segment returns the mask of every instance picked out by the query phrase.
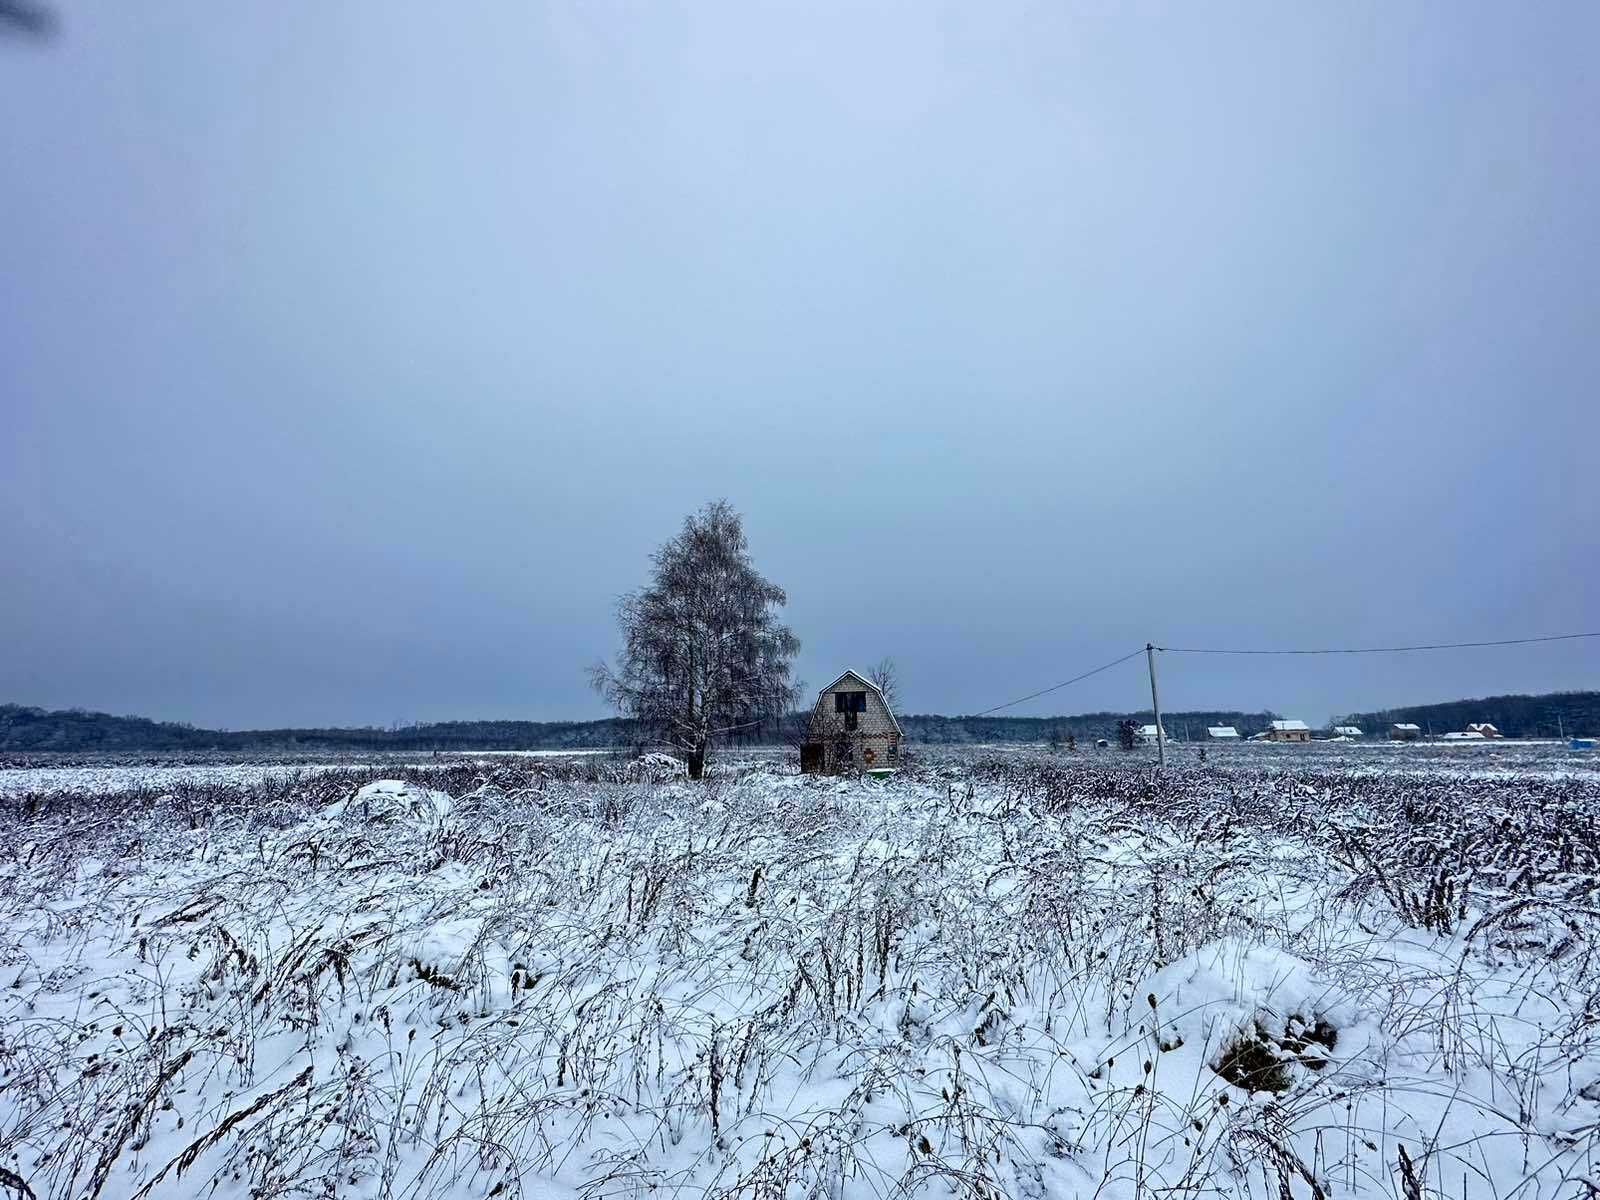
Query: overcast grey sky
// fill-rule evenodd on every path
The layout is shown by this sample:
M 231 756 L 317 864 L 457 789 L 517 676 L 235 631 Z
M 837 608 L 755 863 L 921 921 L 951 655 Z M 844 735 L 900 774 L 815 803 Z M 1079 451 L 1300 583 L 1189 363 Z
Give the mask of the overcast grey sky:
M 582 669 L 615 647 L 611 606 L 692 507 L 724 495 L 743 511 L 758 564 L 786 589 L 811 684 L 889 652 L 901 660 L 907 709 L 972 712 L 1057 681 L 1142 643 L 1263 646 L 1379 643 L 1562 632 L 1600 626 L 1600 77 L 1596 4 L 929 5 L 160 3 L 60 0 L 57 38 L 0 38 L 0 562 L 0 699 L 229 725 L 601 715 Z M 1313 721 L 1354 707 L 1600 684 L 1600 644 L 1590 643 L 1380 659 L 1167 660 L 1166 705 L 1268 707 Z M 1016 712 L 1131 708 L 1148 700 L 1137 662 Z

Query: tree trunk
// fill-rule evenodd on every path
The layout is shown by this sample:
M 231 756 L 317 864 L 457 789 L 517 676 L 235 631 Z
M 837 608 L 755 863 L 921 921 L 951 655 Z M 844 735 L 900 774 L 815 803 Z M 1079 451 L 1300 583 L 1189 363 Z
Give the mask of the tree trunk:
M 688 775 L 691 780 L 700 780 L 703 776 L 707 752 L 706 744 L 702 742 L 696 746 L 688 753 L 687 758 Z

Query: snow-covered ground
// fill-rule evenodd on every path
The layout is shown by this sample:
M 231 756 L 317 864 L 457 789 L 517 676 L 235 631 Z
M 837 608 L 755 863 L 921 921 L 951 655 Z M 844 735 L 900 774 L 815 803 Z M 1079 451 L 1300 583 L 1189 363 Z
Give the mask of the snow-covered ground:
M 1160 778 L 1131 756 L 972 752 L 930 756 L 889 782 L 801 778 L 772 756 L 726 763 L 703 785 L 601 759 L 481 759 L 432 768 L 333 770 L 186 790 L 0 805 L 0 1188 L 45 1197 L 330 1196 L 915 1196 L 1584 1197 L 1600 1188 L 1600 774 L 1584 760 L 1528 766 L 1464 756 L 1383 771 L 1350 754 L 1188 757 Z
M 1474 776 L 1562 776 L 1600 772 L 1600 753 L 1571 750 L 1565 741 L 1491 741 L 1391 743 L 1381 739 L 1347 742 L 1325 741 L 1302 744 L 1171 742 L 1167 754 L 1176 765 L 1197 765 L 1203 748 L 1211 765 L 1300 770 L 1312 767 L 1368 774 L 1421 773 L 1441 769 L 1453 776 L 1466 762 Z M 186 788 L 284 786 L 311 774 L 348 772 L 379 761 L 400 762 L 415 770 L 451 769 L 463 762 L 489 763 L 498 758 L 554 759 L 613 758 L 624 752 L 614 749 L 452 751 L 434 759 L 422 751 L 396 760 L 370 754 L 348 756 L 340 761 L 281 761 L 112 764 L 86 756 L 67 765 L 0 768 L 0 797 L 45 794 L 86 797 L 136 791 L 160 791 Z M 981 744 L 963 748 L 966 754 L 1034 756 L 1041 752 L 1041 746 L 1025 744 Z M 1121 751 L 1080 746 L 1080 756 L 1087 761 L 1123 762 Z M 781 748 L 749 751 L 751 760 L 783 756 Z M 1140 747 L 1133 757 L 1154 761 L 1155 747 Z
M 182 787 L 255 787 L 269 781 L 276 783 L 314 774 L 349 771 L 358 761 L 335 762 L 192 763 L 173 765 L 110 765 L 92 761 L 71 765 L 0 768 L 0 797 L 58 793 L 79 796 L 98 796 L 137 790 L 169 790 Z M 500 755 L 537 758 L 565 758 L 615 754 L 614 750 L 584 750 L 476 751 L 468 755 L 449 755 L 432 761 L 419 754 L 407 765 L 417 769 L 436 769 L 454 765 L 464 758 L 472 760 Z
M 540 758 L 561 757 L 578 757 L 614 754 L 618 752 L 616 749 L 602 748 L 576 749 L 487 750 L 471 752 L 476 756 L 507 756 Z
M 339 763 L 154 765 L 144 766 L 86 764 L 81 765 L 0 769 L 0 796 L 18 796 L 33 793 L 58 793 L 80 796 L 96 796 L 143 789 L 170 789 L 184 785 L 254 787 L 267 780 L 338 770 Z

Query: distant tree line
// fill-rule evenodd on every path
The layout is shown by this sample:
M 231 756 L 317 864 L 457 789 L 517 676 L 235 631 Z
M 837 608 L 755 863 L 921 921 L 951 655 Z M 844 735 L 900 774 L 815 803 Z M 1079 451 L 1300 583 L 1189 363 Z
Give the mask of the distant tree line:
M 1412 723 L 1436 735 L 1454 731 L 1464 731 L 1470 723 L 1491 723 L 1506 737 L 1527 738 L 1553 738 L 1561 734 L 1600 735 L 1600 692 L 1584 691 L 1531 695 L 1513 694 L 1405 707 L 1354 714 L 1340 722 L 1359 726 L 1369 734 L 1385 734 L 1394 723 Z
M 0 752 L 151 752 L 196 751 L 273 752 L 545 750 L 649 747 L 638 723 L 624 718 L 548 722 L 501 720 L 439 722 L 389 728 L 294 728 L 239 731 L 201 729 L 189 724 L 74 710 L 53 711 L 16 705 L 0 705 Z M 1600 734 L 1600 692 L 1569 692 L 1535 696 L 1501 696 L 1352 714 L 1339 722 L 1358 725 L 1370 736 L 1382 736 L 1393 722 L 1412 722 L 1437 734 L 1465 728 L 1469 722 L 1489 721 L 1508 737 L 1554 737 L 1559 729 L 1568 734 Z M 1057 717 L 903 715 L 898 718 L 907 740 L 914 744 L 1008 743 L 1092 746 L 1096 739 L 1117 742 L 1119 721 L 1130 718 L 1141 725 L 1154 722 L 1151 712 L 1103 712 Z M 1267 728 L 1273 712 L 1190 711 L 1163 713 L 1163 726 L 1173 740 L 1203 740 L 1208 725 L 1232 725 L 1244 738 Z M 801 712 L 726 736 L 722 743 L 751 746 L 797 743 L 809 714 Z
M 0 751 L 366 751 L 389 750 L 406 751 L 508 749 L 591 749 L 633 745 L 637 735 L 632 722 L 616 718 L 593 721 L 465 721 L 418 724 L 388 728 L 292 728 L 238 731 L 201 729 L 189 724 L 74 710 L 56 711 L 0 704 Z

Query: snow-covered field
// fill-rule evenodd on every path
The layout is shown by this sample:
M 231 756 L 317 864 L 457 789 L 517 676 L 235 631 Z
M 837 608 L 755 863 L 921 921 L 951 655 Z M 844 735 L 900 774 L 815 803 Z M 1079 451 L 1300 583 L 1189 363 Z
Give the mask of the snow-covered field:
M 1123 756 L 973 751 L 927 757 L 888 783 L 799 778 L 774 756 L 729 763 L 702 785 L 603 759 L 492 758 L 428 767 L 337 769 L 45 798 L 0 786 L 0 1190 L 44 1197 L 930 1196 L 1594 1197 L 1600 1189 L 1600 777 L 1585 758 L 1435 754 L 1423 760 L 1339 754 L 1182 755 L 1164 777 Z
M 348 761 L 316 762 L 191 763 L 167 765 L 112 765 L 91 761 L 64 765 L 0 768 L 0 797 L 36 794 L 59 794 L 85 797 L 140 790 L 168 791 L 185 788 L 253 788 L 269 783 L 280 786 L 313 774 L 348 771 L 362 763 Z M 405 765 L 414 769 L 440 769 L 459 764 L 462 758 L 475 759 L 501 755 L 534 758 L 566 758 L 615 754 L 607 750 L 580 749 L 576 750 L 536 750 L 478 751 L 468 755 L 452 755 L 433 761 L 420 754 Z
M 266 781 L 341 769 L 338 764 L 301 763 L 289 764 L 206 764 L 138 766 L 87 764 L 66 766 L 23 767 L 0 770 L 0 796 L 21 796 L 29 794 L 57 794 L 84 797 L 146 789 L 167 790 L 187 786 L 257 787 Z

